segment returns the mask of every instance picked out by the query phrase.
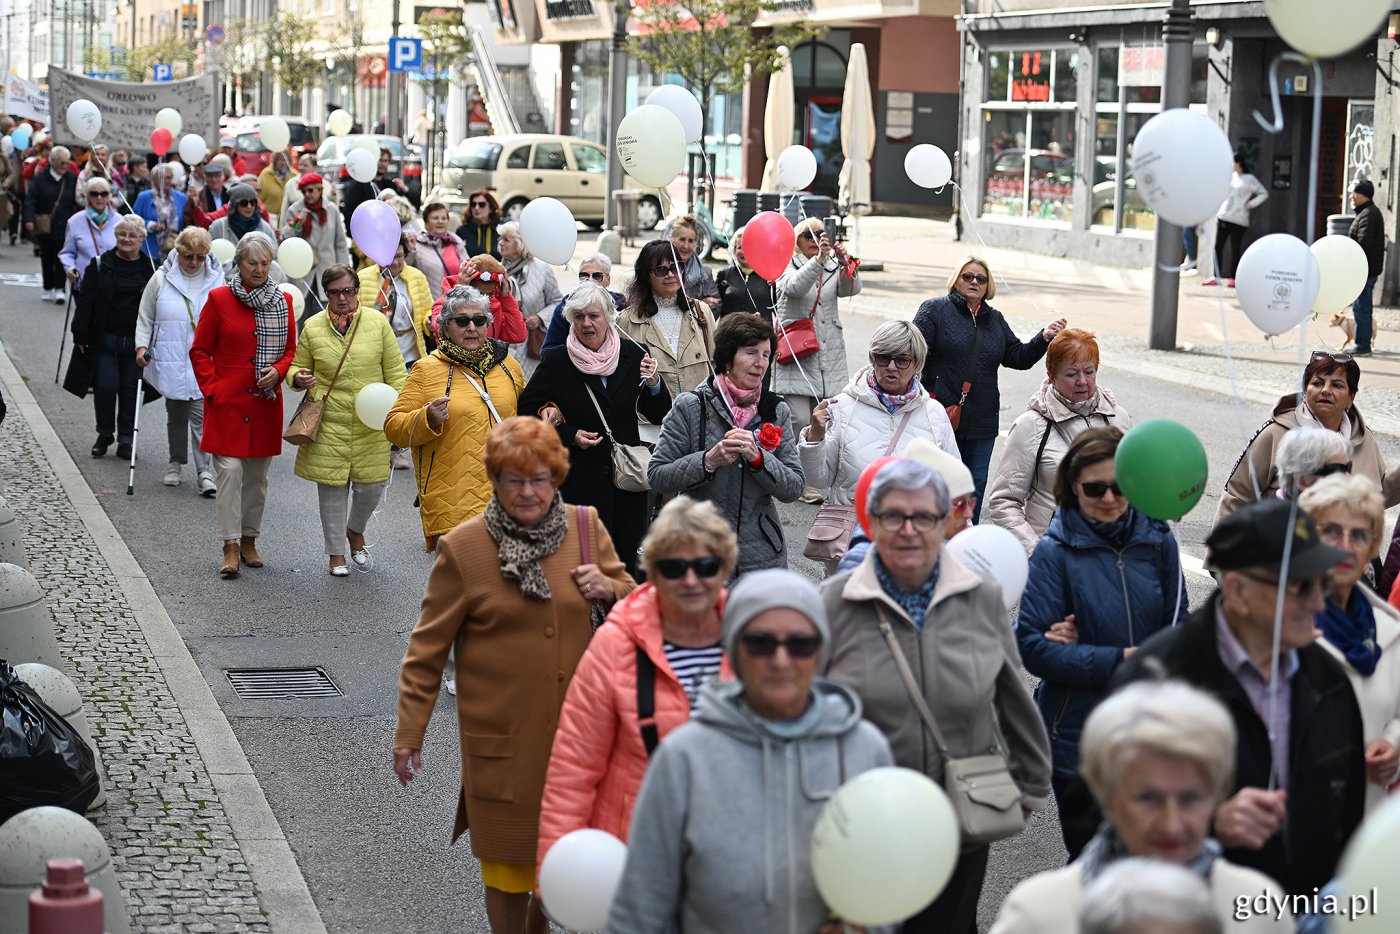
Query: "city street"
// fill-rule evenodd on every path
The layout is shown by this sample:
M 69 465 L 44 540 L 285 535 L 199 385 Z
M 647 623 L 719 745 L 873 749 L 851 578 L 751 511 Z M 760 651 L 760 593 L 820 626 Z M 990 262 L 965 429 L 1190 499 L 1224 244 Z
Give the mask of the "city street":
M 479 876 L 465 840 L 449 847 L 459 765 L 453 702 L 443 693 L 424 748 L 425 775 L 401 789 L 390 768 L 398 670 L 430 567 L 414 506 L 413 473 L 399 470 L 368 530 L 374 569 L 339 580 L 326 574 L 314 485 L 292 475 L 294 449 L 289 444 L 273 465 L 260 548 L 268 565 L 229 582 L 219 579 L 213 501 L 196 496 L 190 469 L 178 489 L 162 486 L 167 447 L 163 403 L 148 404 L 141 414 L 135 496 L 126 496 L 127 464 L 88 455 L 95 434 L 91 404 L 63 392 L 53 379 L 65 308 L 39 301 L 38 261 L 24 245 L 0 247 L 0 275 L 7 299 L 0 308 L 0 342 L 176 626 L 234 732 L 301 870 L 327 931 L 487 932 Z M 1288 390 L 1296 378 L 1296 349 L 1269 349 L 1252 333 L 1240 374 L 1248 392 L 1240 416 L 1228 394 L 1225 366 L 1206 335 L 1214 301 L 1183 300 L 1183 338 L 1196 344 L 1194 353 L 1149 353 L 1143 349 L 1141 274 L 994 252 L 1006 275 L 997 304 L 1023 338 L 1058 314 L 1099 331 L 1104 355 L 1100 379 L 1134 417 L 1171 416 L 1192 428 L 1206 445 L 1211 471 L 1206 497 L 1176 528 L 1187 561 L 1189 602 L 1199 605 L 1211 584 L 1197 569 L 1222 484 L 1247 438 L 1268 413 L 1262 399 Z M 951 260 L 969 249 L 948 239 L 946 224 L 885 221 L 866 224 L 864 254 L 886 259 L 888 272 L 868 273 L 866 291 L 843 310 L 848 359 L 858 366 L 873 328 L 942 291 Z M 1015 882 L 1065 860 L 1053 814 L 1041 814 L 1021 837 L 995 847 L 982 906 L 984 928 Z M 249 701 L 236 696 L 226 669 L 321 667 L 342 696 L 309 700 Z M 1026 372 L 1002 371 L 1002 427 L 1007 427 L 1044 376 L 1039 368 Z M 1393 384 L 1363 381 L 1360 405 L 1374 427 L 1396 426 Z M 793 567 L 817 576 L 800 551 L 816 507 L 798 504 L 782 508 Z M 1397 371 L 1394 354 L 1362 362 L 1364 373 Z M 0 472 L 13 485 L 31 468 L 8 456 Z M 901 225 L 914 225 L 935 247 L 920 254 Z M 1391 463 L 1400 457 L 1400 442 L 1383 434 L 1382 447 Z M 136 918 L 133 931 L 167 930 Z M 575 280 L 573 271 L 560 269 L 565 293 Z M 616 269 L 614 288 L 626 282 L 631 270 Z M 286 923 L 272 912 L 272 930 Z M 1205 291 L 1189 280 L 1182 290 Z M 1371 419 L 1372 406 L 1389 416 Z

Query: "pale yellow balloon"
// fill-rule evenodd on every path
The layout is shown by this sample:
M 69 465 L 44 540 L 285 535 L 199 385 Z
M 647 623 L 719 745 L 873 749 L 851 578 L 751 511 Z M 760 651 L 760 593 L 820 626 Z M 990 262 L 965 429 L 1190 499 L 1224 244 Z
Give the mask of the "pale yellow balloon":
M 377 431 L 382 430 L 388 414 L 399 394 L 387 384 L 376 382 L 365 385 L 356 396 L 355 409 L 357 417 L 368 427 Z
M 291 297 L 294 315 L 299 319 L 304 309 L 305 300 L 300 290 L 290 283 L 283 283 L 279 287 L 284 293 Z
M 225 239 L 217 238 L 212 240 L 211 244 L 210 251 L 221 263 L 227 263 L 233 260 L 235 253 L 235 244 Z
M 327 120 L 327 130 L 331 136 L 344 136 L 349 134 L 353 127 L 353 118 L 346 110 L 338 109 L 330 114 Z
M 283 270 L 289 278 L 296 279 L 302 278 L 310 273 L 314 265 L 314 252 L 309 244 L 305 239 L 298 237 L 293 237 L 283 241 L 279 247 L 277 259 Z
M 167 129 L 173 137 L 178 137 L 183 126 L 182 116 L 177 109 L 166 107 L 158 111 L 154 120 L 154 127 Z

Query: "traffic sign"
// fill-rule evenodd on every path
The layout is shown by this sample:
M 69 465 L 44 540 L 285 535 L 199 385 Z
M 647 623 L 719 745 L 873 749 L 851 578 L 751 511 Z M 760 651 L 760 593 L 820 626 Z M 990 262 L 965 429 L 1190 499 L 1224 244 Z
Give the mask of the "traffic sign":
M 388 67 L 390 71 L 396 72 L 411 71 L 421 69 L 423 56 L 421 38 L 391 38 L 389 45 Z
M 226 32 L 225 27 L 219 24 L 213 24 L 206 29 L 206 40 L 213 45 L 220 45 L 226 40 Z
M 173 80 L 173 73 L 171 64 L 164 64 L 158 63 L 153 65 L 154 76 L 154 80 L 158 82 L 167 82 Z

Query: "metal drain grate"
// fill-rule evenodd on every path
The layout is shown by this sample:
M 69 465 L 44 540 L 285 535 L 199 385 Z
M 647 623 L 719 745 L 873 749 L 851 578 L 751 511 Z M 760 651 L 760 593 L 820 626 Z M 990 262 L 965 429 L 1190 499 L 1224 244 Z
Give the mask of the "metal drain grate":
M 270 699 L 339 697 L 343 694 L 321 667 L 309 668 L 247 669 L 226 670 L 226 674 L 240 699 Z

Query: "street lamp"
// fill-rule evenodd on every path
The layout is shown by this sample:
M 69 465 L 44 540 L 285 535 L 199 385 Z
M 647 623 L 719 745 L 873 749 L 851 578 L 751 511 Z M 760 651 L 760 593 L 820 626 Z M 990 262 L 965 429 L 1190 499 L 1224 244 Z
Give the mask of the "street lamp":
M 614 0 L 614 26 L 609 65 L 609 95 L 607 113 L 607 137 L 604 142 L 608 157 L 606 179 L 604 229 L 611 230 L 619 221 L 618 214 L 613 192 L 621 189 L 623 185 L 623 172 L 621 163 L 614 146 L 616 131 L 624 112 L 628 64 L 626 51 L 627 33 L 626 27 L 630 9 L 629 0 Z

